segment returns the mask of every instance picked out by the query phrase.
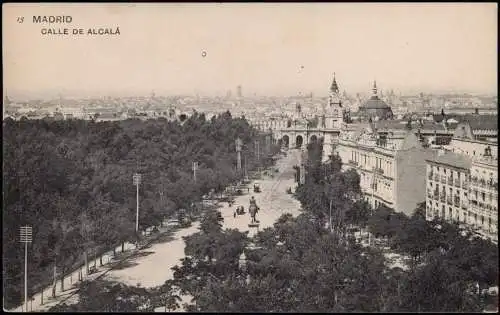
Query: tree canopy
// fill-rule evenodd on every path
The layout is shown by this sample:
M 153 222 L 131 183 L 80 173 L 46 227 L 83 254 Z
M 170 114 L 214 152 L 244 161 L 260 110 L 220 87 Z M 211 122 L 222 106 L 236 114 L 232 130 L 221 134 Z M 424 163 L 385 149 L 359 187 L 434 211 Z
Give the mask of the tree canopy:
M 132 180 L 134 172 L 142 175 L 140 187 L 140 229 L 159 224 L 165 217 L 172 216 L 180 207 L 191 211 L 191 206 L 212 190 L 219 192 L 243 176 L 236 171 L 236 157 L 235 138 L 240 137 L 243 141 L 248 171 L 260 164 L 272 162 L 265 153 L 277 153 L 276 146 L 267 147 L 261 145 L 261 158 L 257 160 L 253 142 L 259 140 L 263 145 L 266 139 L 243 118 L 235 118 L 228 112 L 206 119 L 204 114 L 196 112 L 182 123 L 161 119 L 144 121 L 136 119 L 111 122 L 99 122 L 79 120 L 48 121 L 44 120 L 5 120 L 3 133 L 4 153 L 3 184 L 4 198 L 4 270 L 6 308 L 21 304 L 23 247 L 18 242 L 20 225 L 31 225 L 33 229 L 33 243 L 29 249 L 30 294 L 48 284 L 52 275 L 48 270 L 56 263 L 59 271 L 73 267 L 82 261 L 82 253 L 91 249 L 108 250 L 121 242 L 135 239 L 135 215 L 136 193 Z M 199 167 L 194 181 L 191 163 L 196 161 Z

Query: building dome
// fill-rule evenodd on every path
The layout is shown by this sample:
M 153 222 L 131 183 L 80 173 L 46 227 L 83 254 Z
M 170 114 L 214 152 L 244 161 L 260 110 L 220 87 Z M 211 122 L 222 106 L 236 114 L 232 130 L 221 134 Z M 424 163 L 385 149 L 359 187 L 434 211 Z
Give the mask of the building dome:
M 376 95 L 372 95 L 362 106 L 359 107 L 362 107 L 366 109 L 386 109 L 390 108 L 387 104 Z
M 373 90 L 373 94 L 364 104 L 359 107 L 358 112 L 360 116 L 367 118 L 373 118 L 378 117 L 378 119 L 391 119 L 393 115 L 391 107 L 386 104 L 382 99 L 380 99 L 377 93 L 377 89 L 376 82 L 374 82 Z

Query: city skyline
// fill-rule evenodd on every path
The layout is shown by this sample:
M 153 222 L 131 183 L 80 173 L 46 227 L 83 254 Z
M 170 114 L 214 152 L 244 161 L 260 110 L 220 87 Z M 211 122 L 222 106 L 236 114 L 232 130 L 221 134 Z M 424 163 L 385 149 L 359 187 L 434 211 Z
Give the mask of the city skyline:
M 229 90 L 235 95 L 237 85 L 242 85 L 242 96 L 261 95 L 294 95 L 311 93 L 325 97 L 335 71 L 342 92 L 369 94 L 374 79 L 383 91 L 398 90 L 404 93 L 436 93 L 443 92 L 497 94 L 497 25 L 496 4 L 315 4 L 113 4 L 63 5 L 59 4 L 33 5 L 10 4 L 4 6 L 3 27 L 4 93 L 15 98 L 16 94 L 85 95 L 148 95 L 154 90 L 157 95 L 194 94 L 214 96 L 223 95 Z M 120 26 L 120 35 L 105 37 L 63 37 L 40 35 L 42 27 L 111 27 Z M 70 15 L 73 21 L 70 25 L 61 24 L 41 25 L 30 20 L 33 15 Z M 16 22 L 16 16 L 26 15 L 27 21 L 22 24 Z

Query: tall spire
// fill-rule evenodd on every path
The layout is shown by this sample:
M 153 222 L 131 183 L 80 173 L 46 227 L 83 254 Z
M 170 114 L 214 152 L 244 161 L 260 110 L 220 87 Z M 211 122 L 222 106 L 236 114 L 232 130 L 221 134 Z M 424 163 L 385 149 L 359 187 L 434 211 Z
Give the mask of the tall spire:
M 374 80 L 373 86 L 372 90 L 374 95 L 377 95 L 377 89 L 376 80 Z
M 331 92 L 338 93 L 339 91 L 339 90 L 336 80 L 335 76 L 335 72 L 334 71 L 333 78 L 333 79 L 330 89 Z

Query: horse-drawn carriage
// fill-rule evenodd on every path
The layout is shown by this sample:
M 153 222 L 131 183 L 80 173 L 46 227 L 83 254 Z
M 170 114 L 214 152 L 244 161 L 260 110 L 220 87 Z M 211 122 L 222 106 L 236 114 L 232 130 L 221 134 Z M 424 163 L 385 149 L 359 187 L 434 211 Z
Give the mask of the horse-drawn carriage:
M 257 183 L 254 184 L 254 188 L 253 188 L 255 193 L 259 193 L 261 192 L 260 185 Z
M 188 215 L 187 211 L 184 209 L 180 209 L 178 213 L 178 221 L 179 225 L 181 228 L 190 227 L 192 223 L 192 219 L 190 215 Z
M 245 214 L 245 211 L 243 206 L 238 206 L 236 209 L 236 213 L 237 215 L 241 215 Z

